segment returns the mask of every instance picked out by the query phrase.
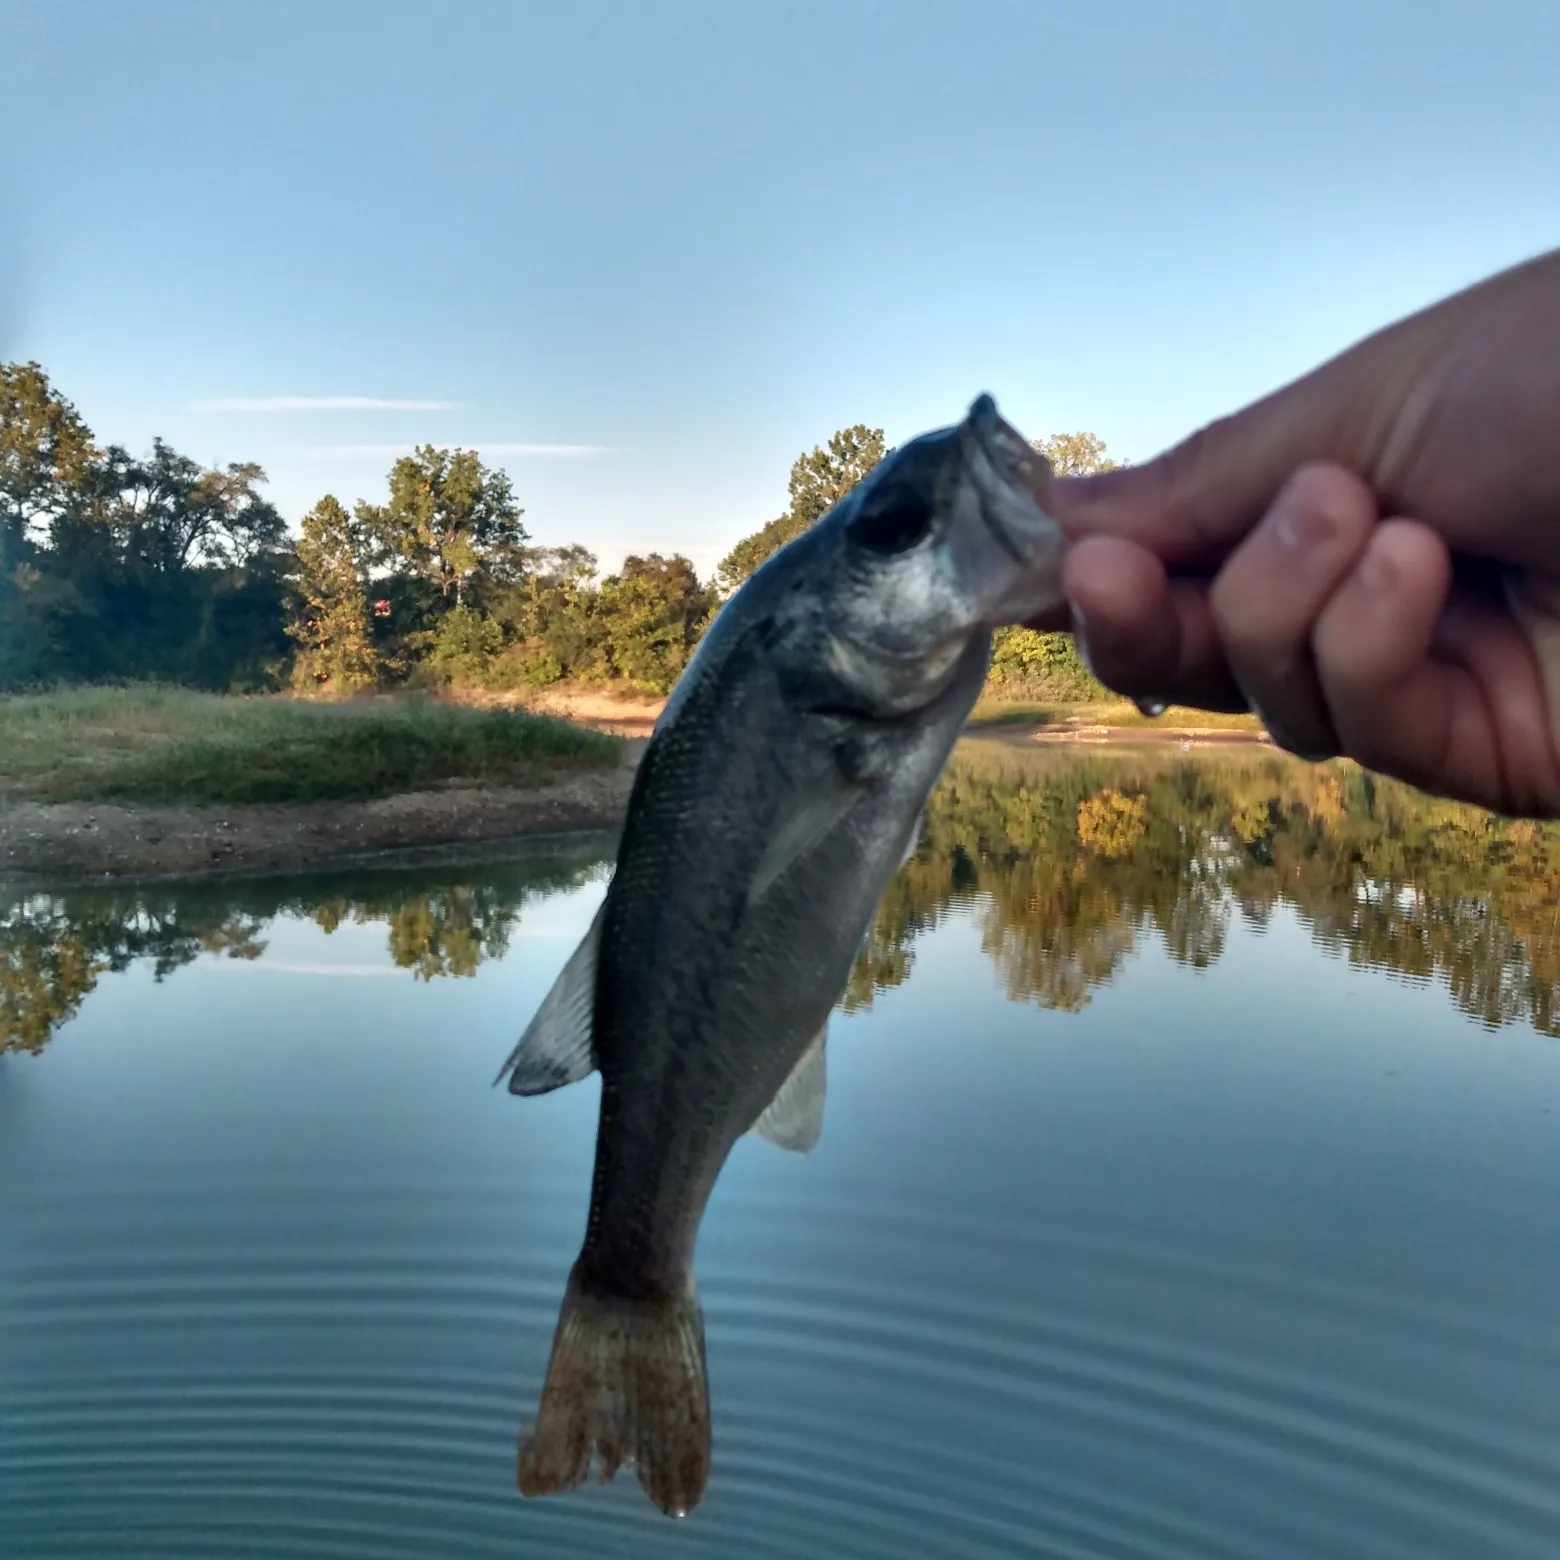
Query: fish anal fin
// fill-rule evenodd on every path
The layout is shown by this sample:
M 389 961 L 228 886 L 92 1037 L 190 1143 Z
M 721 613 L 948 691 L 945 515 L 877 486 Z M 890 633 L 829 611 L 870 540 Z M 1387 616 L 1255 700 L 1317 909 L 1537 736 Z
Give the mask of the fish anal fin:
M 826 1092 L 826 1043 L 827 1027 L 826 1023 L 811 1040 L 789 1076 L 750 1130 L 752 1134 L 790 1152 L 805 1154 L 815 1147 L 821 1136 Z
M 494 1082 L 502 1082 L 507 1075 L 509 1093 L 536 1096 L 584 1079 L 595 1069 L 593 1042 L 594 1002 L 598 951 L 605 900 L 581 941 L 561 971 Z

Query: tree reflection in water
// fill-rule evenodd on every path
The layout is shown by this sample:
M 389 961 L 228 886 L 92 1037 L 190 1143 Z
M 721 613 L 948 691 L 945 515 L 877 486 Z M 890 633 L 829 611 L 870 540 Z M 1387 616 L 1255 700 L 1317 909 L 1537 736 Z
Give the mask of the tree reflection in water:
M 0 901 L 0 1050 L 38 1051 L 77 1011 L 102 974 L 149 962 L 158 981 L 205 953 L 255 960 L 265 952 L 264 930 L 277 917 L 311 918 L 327 935 L 345 924 L 385 924 L 391 960 L 420 980 L 472 976 L 485 961 L 503 956 L 527 901 L 580 886 L 605 871 L 595 853 L 586 856 L 486 869 L 452 868 L 323 876 L 301 879 L 134 889 L 93 889 L 56 894 L 36 893 Z
M 996 742 L 966 742 L 956 754 L 929 808 L 916 854 L 885 897 L 844 1001 L 855 1008 L 909 975 L 915 939 L 959 902 L 981 916 L 983 944 L 1011 998 L 1074 1011 L 1150 937 L 1182 964 L 1203 968 L 1218 961 L 1234 914 L 1260 928 L 1281 904 L 1292 907 L 1322 947 L 1355 963 L 1419 980 L 1441 979 L 1460 1009 L 1491 1027 L 1520 1020 L 1555 1035 L 1560 962 L 1560 827 L 1501 819 L 1474 807 L 1438 801 L 1344 763 L 1312 767 L 1262 749 L 1194 756 L 1143 747 L 1132 753 L 1025 752 Z
M 853 1011 L 909 978 L 916 940 L 960 904 L 980 917 L 983 946 L 1011 999 L 1075 1011 L 1153 938 L 1180 964 L 1203 968 L 1219 960 L 1234 915 L 1259 928 L 1281 904 L 1292 907 L 1322 947 L 1359 965 L 1444 984 L 1460 1009 L 1489 1026 L 1521 1021 L 1554 1035 L 1560 967 L 1560 828 L 1500 819 L 1473 807 L 1441 802 L 1343 763 L 1310 767 L 1263 748 L 1188 757 L 1173 749 L 1027 751 L 1009 742 L 964 742 L 928 806 L 918 850 L 888 889 L 840 1004 Z M 159 980 L 203 953 L 259 958 L 267 924 L 278 916 L 310 917 L 327 933 L 346 923 L 384 923 L 392 962 L 421 979 L 472 976 L 484 961 L 502 956 L 528 899 L 581 885 L 605 869 L 591 857 L 498 868 L 341 875 L 288 882 L 36 893 L 0 900 L 0 1050 L 38 1051 L 75 1014 L 102 974 L 146 961 Z

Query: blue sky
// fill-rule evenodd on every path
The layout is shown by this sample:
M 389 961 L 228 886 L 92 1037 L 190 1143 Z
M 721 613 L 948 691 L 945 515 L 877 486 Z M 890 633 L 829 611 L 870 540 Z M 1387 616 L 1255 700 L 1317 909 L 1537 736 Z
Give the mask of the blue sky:
M 0 0 L 7 64 L 0 114 L 0 358 L 38 358 L 102 437 L 143 448 L 157 432 L 200 460 L 260 459 L 290 519 L 320 496 L 378 497 L 396 448 L 422 440 L 476 444 L 509 470 L 537 541 L 584 540 L 612 564 L 627 550 L 683 550 L 707 572 L 728 545 L 783 509 L 789 461 L 841 425 L 864 420 L 898 440 L 953 419 L 985 388 L 1027 435 L 1091 428 L 1117 453 L 1140 459 L 1410 308 L 1560 241 L 1560 9 L 1549 0 L 1188 3 L 806 0 L 631 4 L 191 4 Z M 288 404 L 302 397 L 421 403 L 419 408 Z

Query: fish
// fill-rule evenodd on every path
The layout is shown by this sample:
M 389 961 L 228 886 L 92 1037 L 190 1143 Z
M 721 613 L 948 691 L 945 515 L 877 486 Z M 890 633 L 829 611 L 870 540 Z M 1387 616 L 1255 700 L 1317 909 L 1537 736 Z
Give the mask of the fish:
M 672 691 L 637 767 L 610 881 L 595 917 L 498 1074 L 513 1095 L 537 1096 L 601 1074 L 595 1157 L 586 1230 L 565 1289 L 534 1424 L 521 1435 L 515 1473 L 526 1498 L 577 1488 L 595 1467 L 603 1483 L 631 1464 L 648 1499 L 670 1517 L 687 1516 L 703 1498 L 711 1469 L 712 1431 L 703 1316 L 694 1273 L 695 1241 L 714 1185 L 737 1141 L 749 1133 L 801 1154 L 820 1141 L 825 1093 L 827 1025 L 887 885 L 918 844 L 922 811 L 986 679 L 995 628 L 1031 619 L 1061 603 L 1062 533 L 1041 506 L 1046 464 L 982 394 L 959 423 L 912 439 L 888 455 L 827 513 L 765 561 L 721 608 Z

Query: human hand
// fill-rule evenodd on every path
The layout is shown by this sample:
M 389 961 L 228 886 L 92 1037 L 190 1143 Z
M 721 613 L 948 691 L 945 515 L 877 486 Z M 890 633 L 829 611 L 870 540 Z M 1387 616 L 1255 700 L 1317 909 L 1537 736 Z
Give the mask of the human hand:
M 1366 340 L 1287 388 L 1208 428 L 1144 467 L 1049 483 L 1048 505 L 1073 540 L 1064 571 L 1080 643 L 1100 679 L 1122 693 L 1217 709 L 1254 708 L 1280 744 L 1309 758 L 1341 753 L 1424 788 L 1511 813 L 1560 816 L 1560 250 L 1447 300 Z

